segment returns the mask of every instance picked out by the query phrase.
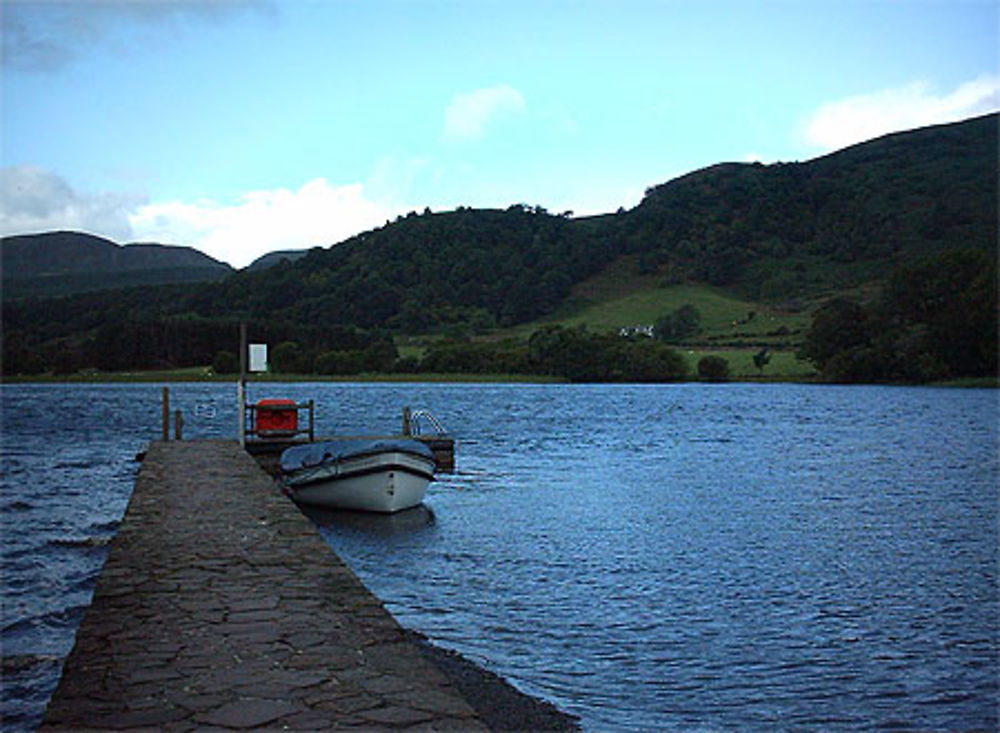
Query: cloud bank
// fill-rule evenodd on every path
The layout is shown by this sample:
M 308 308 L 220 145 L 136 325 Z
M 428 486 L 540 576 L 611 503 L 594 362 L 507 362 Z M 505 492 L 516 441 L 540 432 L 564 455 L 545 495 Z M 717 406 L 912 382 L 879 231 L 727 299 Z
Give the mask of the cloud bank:
M 335 186 L 322 177 L 311 180 L 296 189 L 280 188 L 248 192 L 232 201 L 201 200 L 150 202 L 138 195 L 79 192 L 58 175 L 35 166 L 14 166 L 0 169 L 0 236 L 63 230 L 80 231 L 105 237 L 119 243 L 139 241 L 190 246 L 239 268 L 272 251 L 330 245 L 382 225 L 409 208 L 381 203 L 369 196 L 363 183 Z
M 36 166 L 11 166 L 0 168 L 0 235 L 20 234 L 56 230 L 78 230 L 101 235 L 119 241 L 128 239 L 132 232 L 128 215 L 144 201 L 136 195 L 105 193 L 89 194 L 77 192 L 62 177 Z
M 819 108 L 806 125 L 805 134 L 809 142 L 825 150 L 835 150 L 889 133 L 931 125 L 958 121 L 1000 109 L 1000 76 L 985 75 L 962 84 L 949 93 L 935 94 L 926 81 L 916 81 L 901 87 L 851 97 L 826 104 Z
M 219 202 L 207 199 L 190 202 L 178 201 L 153 203 L 139 207 L 130 218 L 133 236 L 142 241 L 170 242 L 192 246 L 219 260 L 225 261 L 236 267 L 244 267 L 263 254 L 284 249 L 298 249 L 335 244 L 356 234 L 382 225 L 401 212 L 400 208 L 382 204 L 368 198 L 361 183 L 335 186 L 323 178 L 315 178 L 295 190 L 283 188 L 255 191 L 243 195 L 233 202 Z
M 470 141 L 482 138 L 487 127 L 493 120 L 521 112 L 525 107 L 525 101 L 519 90 L 505 84 L 458 94 L 453 98 L 445 111 L 443 139 L 453 141 Z

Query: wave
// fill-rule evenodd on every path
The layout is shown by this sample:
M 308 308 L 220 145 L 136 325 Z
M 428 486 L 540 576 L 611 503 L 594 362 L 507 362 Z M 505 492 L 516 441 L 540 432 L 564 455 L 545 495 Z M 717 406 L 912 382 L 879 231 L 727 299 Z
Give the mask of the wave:
M 54 469 L 89 469 L 102 464 L 93 460 L 75 460 L 74 459 L 58 461 L 52 465 Z
M 76 629 L 89 606 L 89 605 L 76 605 L 70 606 L 38 615 L 25 617 L 14 620 L 2 627 L 2 631 L 5 636 L 31 631 L 41 628 L 52 629 Z
M 62 538 L 49 540 L 47 544 L 52 547 L 67 548 L 79 548 L 83 549 L 102 548 L 108 545 L 112 541 L 112 536 L 90 536 L 92 537 L 70 538 Z
M 64 660 L 61 656 L 49 654 L 17 654 L 13 655 L 4 655 L 0 661 L 2 665 L 2 672 L 4 677 L 11 675 L 28 674 L 40 671 L 46 671 L 61 664 Z
M 93 522 L 87 529 L 88 532 L 99 533 L 116 533 L 121 523 L 119 520 L 111 520 L 103 522 Z

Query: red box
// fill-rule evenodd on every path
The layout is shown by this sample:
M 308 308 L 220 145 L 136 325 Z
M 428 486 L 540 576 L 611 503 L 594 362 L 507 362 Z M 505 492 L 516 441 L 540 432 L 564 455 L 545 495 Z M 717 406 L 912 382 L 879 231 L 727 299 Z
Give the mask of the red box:
M 289 399 L 261 399 L 256 404 L 256 420 L 257 434 L 261 436 L 279 436 L 294 435 L 298 429 L 297 410 L 296 403 Z

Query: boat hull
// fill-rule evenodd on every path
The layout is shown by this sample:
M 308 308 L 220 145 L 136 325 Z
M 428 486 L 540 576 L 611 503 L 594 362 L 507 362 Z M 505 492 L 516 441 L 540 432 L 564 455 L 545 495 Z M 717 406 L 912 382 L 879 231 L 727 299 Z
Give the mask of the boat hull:
M 344 459 L 292 472 L 285 475 L 285 487 L 292 499 L 299 503 L 332 509 L 392 513 L 415 507 L 423 501 L 429 483 L 433 478 L 434 460 L 400 451 L 388 451 Z

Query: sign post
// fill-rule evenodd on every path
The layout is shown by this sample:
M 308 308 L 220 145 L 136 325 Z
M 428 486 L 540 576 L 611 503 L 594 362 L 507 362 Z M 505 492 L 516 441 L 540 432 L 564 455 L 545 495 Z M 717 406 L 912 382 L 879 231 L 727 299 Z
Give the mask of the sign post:
M 246 448 L 246 405 L 247 401 L 246 386 L 249 360 L 249 372 L 266 372 L 268 367 L 267 360 L 267 344 L 247 344 L 247 328 L 246 323 L 241 323 L 240 330 L 240 376 L 237 385 L 237 395 L 239 415 L 239 424 L 238 433 L 240 446 Z

